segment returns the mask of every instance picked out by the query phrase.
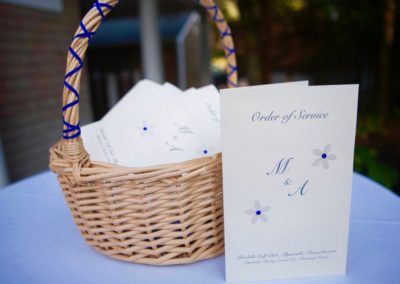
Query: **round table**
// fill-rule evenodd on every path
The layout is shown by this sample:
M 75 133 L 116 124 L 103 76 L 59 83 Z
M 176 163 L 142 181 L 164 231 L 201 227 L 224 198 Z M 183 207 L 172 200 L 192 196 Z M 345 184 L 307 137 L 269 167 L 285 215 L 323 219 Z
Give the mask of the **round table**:
M 202 284 L 225 283 L 224 256 L 187 265 L 161 267 L 136 264 L 119 261 L 103 256 L 86 245 L 75 226 L 54 174 L 46 172 L 8 186 L 0 190 L 0 283 L 8 284 L 17 283 L 31 284 L 94 283 L 98 284 L 105 283 L 147 283 L 179 283 Z M 343 276 L 325 277 L 276 281 L 269 281 L 266 283 L 364 283 L 400 283 L 400 198 L 382 186 L 359 174 L 354 174 L 350 228 L 347 275 Z

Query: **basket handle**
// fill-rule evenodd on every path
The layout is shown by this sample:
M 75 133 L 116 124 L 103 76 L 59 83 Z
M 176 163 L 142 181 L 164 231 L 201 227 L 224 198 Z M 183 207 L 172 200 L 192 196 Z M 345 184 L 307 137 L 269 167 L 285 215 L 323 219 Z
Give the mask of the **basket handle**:
M 73 38 L 71 45 L 68 50 L 66 73 L 64 80 L 63 99 L 63 105 L 62 109 L 63 117 L 63 137 L 65 142 L 70 143 L 78 142 L 81 133 L 80 129 L 79 112 L 79 95 L 81 75 L 82 75 L 83 61 L 90 39 L 93 37 L 101 22 L 112 9 L 118 4 L 118 0 L 96 0 L 91 8 L 81 22 Z M 227 70 L 226 68 L 228 87 L 236 87 L 237 83 L 237 69 L 235 51 L 230 29 L 225 20 L 221 11 L 218 7 L 215 0 L 199 0 L 198 2 L 206 9 L 215 23 L 220 33 L 220 40 L 225 52 L 225 56 L 227 60 Z

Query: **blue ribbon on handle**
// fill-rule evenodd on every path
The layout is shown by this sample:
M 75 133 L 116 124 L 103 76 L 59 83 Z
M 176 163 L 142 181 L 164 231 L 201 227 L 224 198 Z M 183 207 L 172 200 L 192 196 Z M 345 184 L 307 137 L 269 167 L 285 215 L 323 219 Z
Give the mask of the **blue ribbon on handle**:
M 218 18 L 218 6 L 215 2 L 215 4 L 211 6 L 202 5 L 208 10 L 212 10 L 212 15 L 211 17 L 214 22 L 219 23 L 225 22 L 224 18 Z M 228 64 L 228 68 L 231 70 L 227 73 L 227 80 L 228 84 L 234 87 L 237 87 L 237 84 L 235 83 L 230 79 L 232 75 L 236 73 L 238 69 L 237 66 L 233 66 L 232 64 Z M 222 40 L 227 36 L 231 36 L 231 32 L 228 26 L 225 30 L 220 30 L 217 24 L 217 27 L 219 31 L 221 40 Z M 226 46 L 227 45 L 223 44 L 223 47 L 226 52 L 225 57 L 226 58 L 230 57 L 231 55 L 235 53 L 235 48 Z
M 80 71 L 83 67 L 83 60 L 75 50 L 70 46 L 68 50 L 74 59 L 78 61 L 79 65 L 72 70 L 67 73 L 64 78 L 64 86 L 75 95 L 75 100 L 67 104 L 62 107 L 63 119 L 62 117 L 64 127 L 63 132 L 63 139 L 72 139 L 80 136 L 81 132 L 80 126 L 80 122 L 78 120 L 77 124 L 72 124 L 66 121 L 64 117 L 64 112 L 78 104 L 80 100 L 80 96 L 78 91 L 70 83 L 69 85 L 68 79 L 73 76 Z M 88 30 L 83 22 L 81 22 L 80 25 L 82 32 L 74 36 L 73 41 L 77 39 L 82 39 L 87 38 L 89 42 L 96 33 Z M 109 4 L 105 3 L 101 3 L 96 0 L 91 9 L 95 8 L 103 20 L 105 17 L 103 10 L 103 8 L 111 10 L 114 7 Z

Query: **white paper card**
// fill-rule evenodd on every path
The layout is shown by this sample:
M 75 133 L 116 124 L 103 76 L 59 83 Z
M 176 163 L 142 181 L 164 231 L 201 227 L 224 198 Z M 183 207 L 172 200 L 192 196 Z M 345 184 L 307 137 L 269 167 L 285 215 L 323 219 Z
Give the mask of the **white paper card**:
M 221 115 L 222 133 L 226 275 L 227 281 L 267 280 L 288 278 L 344 274 L 346 270 L 349 219 L 358 92 L 358 85 L 341 85 L 339 86 L 287 87 L 283 88 L 271 86 L 229 89 L 221 90 Z

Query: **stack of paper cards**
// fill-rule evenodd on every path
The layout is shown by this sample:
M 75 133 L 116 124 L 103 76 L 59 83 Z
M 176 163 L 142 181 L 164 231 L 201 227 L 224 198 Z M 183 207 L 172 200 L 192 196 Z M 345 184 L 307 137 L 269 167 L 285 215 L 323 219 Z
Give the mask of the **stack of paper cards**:
M 358 85 L 316 86 L 272 85 L 221 90 L 221 114 L 225 235 L 225 250 L 226 276 L 228 281 L 268 280 L 274 279 L 344 274 L 346 270 L 349 219 L 358 92 Z
M 179 162 L 212 155 L 221 152 L 220 133 L 220 102 L 219 93 L 215 87 L 211 85 L 198 89 L 189 89 L 184 92 L 169 83 L 162 85 L 146 80 L 141 81 L 131 90 L 104 116 L 102 120 L 82 128 L 82 137 L 84 145 L 92 160 L 107 162 L 124 166 L 141 167 Z
M 212 85 L 207 86 L 197 89 L 192 88 L 184 91 L 169 83 L 161 85 L 148 80 L 142 80 L 133 88 L 99 121 L 82 127 L 82 137 L 84 145 L 92 160 L 133 167 L 141 167 L 181 162 L 202 157 L 211 156 L 221 152 L 220 103 L 220 95 L 217 89 Z M 278 84 L 272 86 L 308 86 L 308 81 Z

